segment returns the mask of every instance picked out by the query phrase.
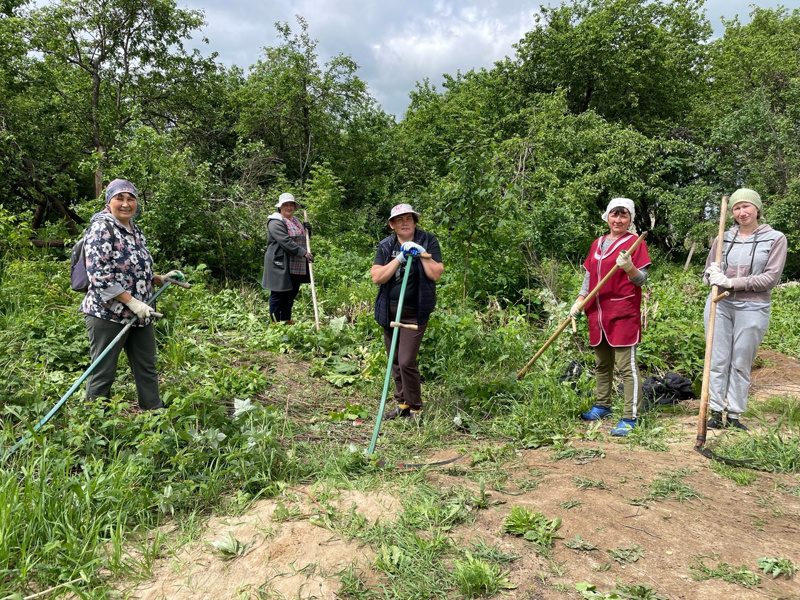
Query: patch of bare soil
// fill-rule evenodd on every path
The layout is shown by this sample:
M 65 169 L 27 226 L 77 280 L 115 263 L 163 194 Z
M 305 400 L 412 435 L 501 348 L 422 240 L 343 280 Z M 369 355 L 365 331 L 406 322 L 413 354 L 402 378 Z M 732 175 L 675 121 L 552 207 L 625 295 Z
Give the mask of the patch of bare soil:
M 740 486 L 712 470 L 712 463 L 694 450 L 698 401 L 693 401 L 683 415 L 661 417 L 674 434 L 667 452 L 645 451 L 609 437 L 598 441 L 572 441 L 576 448 L 602 448 L 604 457 L 586 460 L 554 460 L 552 449 L 522 451 L 506 466 L 510 479 L 504 491 L 490 490 L 491 508 L 477 512 L 475 521 L 451 533 L 461 545 L 480 539 L 521 557 L 508 565 L 510 581 L 518 587 L 505 596 L 512 599 L 560 600 L 581 598 L 573 584 L 586 581 L 607 592 L 619 583 L 649 585 L 660 597 L 671 600 L 736 600 L 763 599 L 800 600 L 800 574 L 774 579 L 760 572 L 756 561 L 763 557 L 787 558 L 800 566 L 800 477 L 757 472 L 754 483 Z M 375 549 L 342 538 L 307 516 L 323 510 L 310 487 L 287 489 L 284 497 L 257 502 L 244 516 L 210 519 L 199 540 L 179 544 L 155 564 L 152 579 L 125 588 L 126 598 L 145 600 L 215 600 L 263 598 L 338 599 L 339 575 L 353 565 L 373 588 L 381 583 L 380 575 L 370 570 Z M 536 553 L 530 542 L 501 532 L 503 523 L 514 505 L 535 509 L 549 518 L 561 516 L 563 524 L 550 561 Z M 763 350 L 761 366 L 753 371 L 755 403 L 774 395 L 800 399 L 800 361 Z M 344 512 L 354 508 L 370 522 L 391 518 L 403 507 L 400 500 L 386 494 L 342 490 L 329 504 Z M 697 582 L 692 576 L 699 556 L 711 570 L 724 563 L 737 570 L 742 566 L 761 576 L 761 584 L 750 589 L 715 578 Z M 643 500 L 655 480 L 682 469 L 688 471 L 683 480 L 699 497 L 681 502 L 674 500 Z M 481 469 L 464 457 L 455 467 L 426 473 L 426 481 L 445 490 L 453 486 L 478 487 L 464 475 Z M 213 549 L 212 543 L 231 534 L 243 544 L 250 544 L 241 556 L 226 559 Z M 615 550 L 640 547 L 644 555 L 632 564 L 622 564 L 610 556 Z M 598 548 L 590 551 L 573 550 L 564 545 L 577 535 Z M 274 518 L 279 502 L 297 517 L 288 520 Z M 295 366 L 284 363 L 277 366 L 293 379 Z M 288 384 L 284 390 L 307 394 L 299 383 Z M 440 451 L 426 459 L 446 459 L 453 453 Z M 579 487 L 580 479 L 593 482 L 593 487 Z M 737 435 L 711 430 L 708 435 Z

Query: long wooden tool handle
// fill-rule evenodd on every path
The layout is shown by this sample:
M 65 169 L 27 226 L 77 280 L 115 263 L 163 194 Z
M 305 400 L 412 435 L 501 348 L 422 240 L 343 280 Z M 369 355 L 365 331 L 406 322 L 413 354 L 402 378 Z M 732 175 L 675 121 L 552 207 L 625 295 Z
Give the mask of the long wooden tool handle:
M 316 295 L 313 271 L 313 263 L 308 262 L 310 281 L 312 296 L 312 301 L 315 319 L 315 326 L 318 331 L 320 328 L 319 315 Z M 307 247 L 308 252 L 311 253 L 310 244 L 310 235 L 308 229 L 304 227 Z M 308 220 L 306 211 L 304 209 L 303 213 L 305 223 Z
M 700 406 L 697 427 L 697 436 L 695 448 L 700 448 L 705 444 L 707 433 L 707 421 L 709 402 L 710 371 L 717 302 L 723 298 L 725 293 L 719 294 L 719 286 L 713 286 L 711 293 L 712 302 L 709 307 L 709 317 L 706 335 L 704 364 Z M 721 203 L 720 218 L 716 247 L 715 262 L 721 265 L 728 196 L 724 196 Z
M 390 324 L 390 328 L 400 328 L 412 330 L 418 330 L 419 326 L 415 324 L 407 324 L 395 321 L 391 321 Z
M 535 362 L 552 342 L 557 338 L 570 323 L 572 317 L 567 317 L 560 325 L 556 331 L 545 343 L 528 363 L 517 373 L 517 379 L 520 379 Z M 615 264 L 607 274 L 584 299 L 579 308 L 582 311 L 602 288 L 618 270 L 619 266 Z M 626 252 L 630 255 L 636 249 L 646 236 L 648 232 L 643 232 L 637 239 L 631 247 Z

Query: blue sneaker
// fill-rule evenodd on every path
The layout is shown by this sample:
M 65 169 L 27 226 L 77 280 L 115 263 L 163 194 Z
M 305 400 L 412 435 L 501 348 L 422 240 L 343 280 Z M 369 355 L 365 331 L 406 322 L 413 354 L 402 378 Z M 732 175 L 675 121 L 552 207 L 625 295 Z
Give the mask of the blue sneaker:
M 610 432 L 612 436 L 624 436 L 631 432 L 636 426 L 636 419 L 621 419 L 616 427 L 612 428 Z
M 581 414 L 580 417 L 585 420 L 590 420 L 590 421 L 602 419 L 607 417 L 611 415 L 612 411 L 611 409 L 603 407 L 597 405 L 593 405 L 590 411 Z

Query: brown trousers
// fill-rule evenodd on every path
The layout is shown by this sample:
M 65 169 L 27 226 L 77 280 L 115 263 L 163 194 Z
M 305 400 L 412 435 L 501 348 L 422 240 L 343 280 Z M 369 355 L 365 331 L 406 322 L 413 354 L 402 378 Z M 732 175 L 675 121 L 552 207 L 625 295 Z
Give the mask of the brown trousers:
M 422 410 L 420 373 L 417 364 L 417 357 L 427 323 L 419 326 L 419 330 L 398 329 L 398 338 L 392 366 L 392 374 L 395 385 L 394 397 L 397 404 L 407 405 L 413 410 Z M 390 328 L 384 328 L 383 334 L 387 355 L 390 351 L 394 330 Z M 416 315 L 412 316 L 403 311 L 402 323 L 416 324 Z
M 612 347 L 603 335 L 600 345 L 594 346 L 596 362 L 596 405 L 610 409 L 612 404 L 612 394 L 615 363 L 623 382 L 624 399 L 623 419 L 635 419 L 641 415 L 642 405 L 642 388 L 641 377 L 636 362 L 636 346 Z

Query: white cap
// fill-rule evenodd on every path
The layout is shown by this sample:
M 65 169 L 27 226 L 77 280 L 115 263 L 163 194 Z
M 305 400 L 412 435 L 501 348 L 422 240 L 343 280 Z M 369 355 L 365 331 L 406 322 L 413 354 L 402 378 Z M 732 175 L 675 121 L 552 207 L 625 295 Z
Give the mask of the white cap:
M 631 216 L 631 220 L 633 221 L 635 217 L 635 210 L 633 200 L 626 198 L 614 198 L 609 203 L 605 211 L 602 216 L 603 221 L 607 222 L 611 212 L 616 208 L 623 208 L 627 209 Z
M 296 201 L 294 196 L 290 193 L 282 193 L 279 197 L 278 203 L 274 207 L 279 208 L 284 204 L 288 202 L 293 202 L 297 206 L 299 206 L 298 202 Z

